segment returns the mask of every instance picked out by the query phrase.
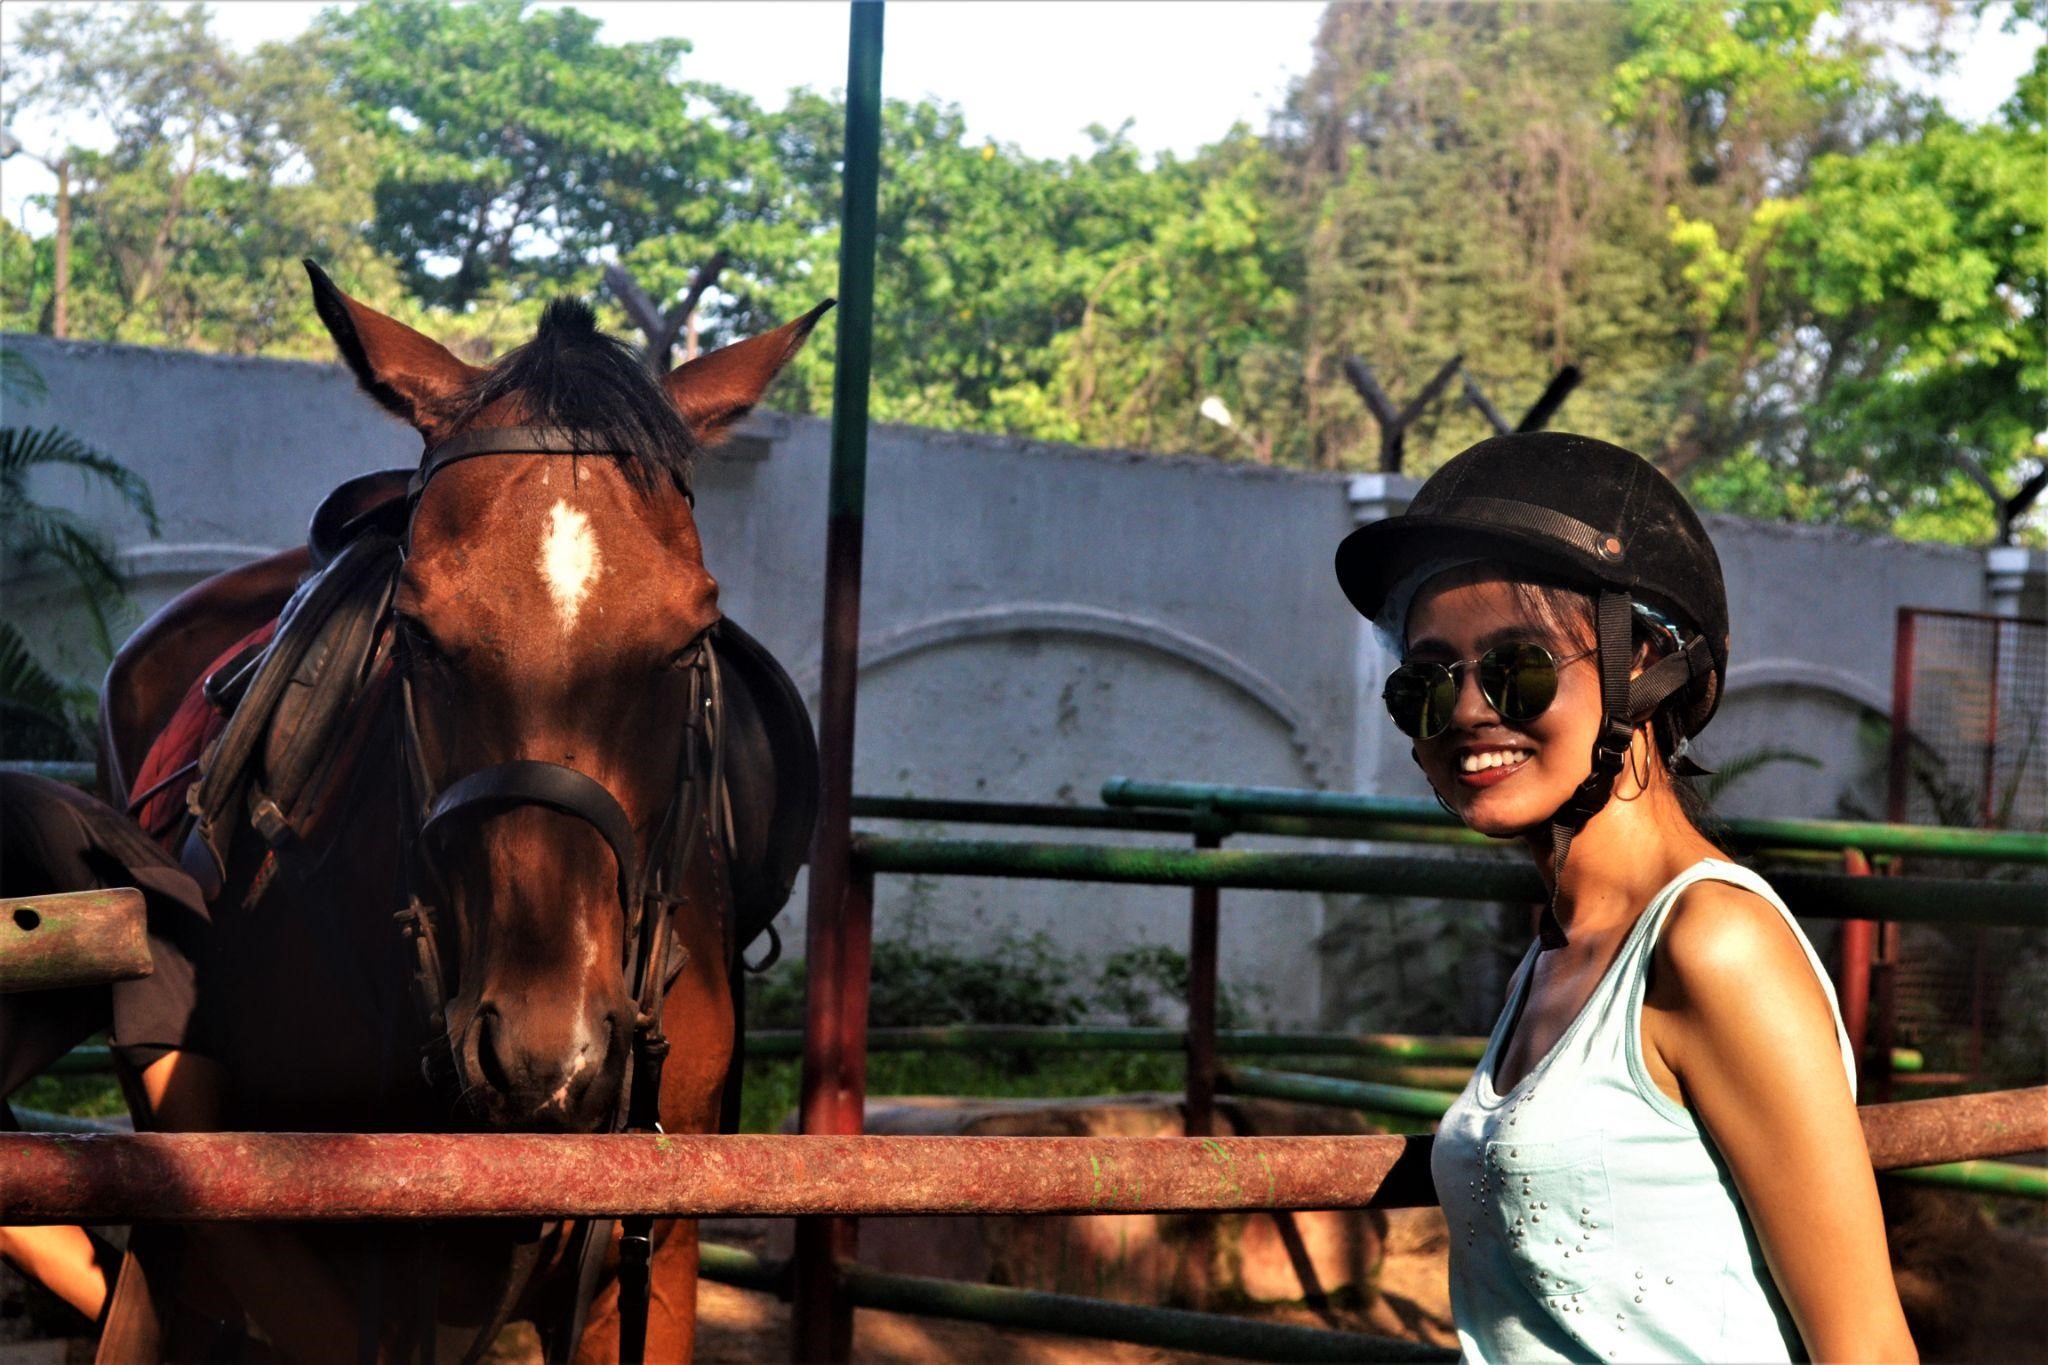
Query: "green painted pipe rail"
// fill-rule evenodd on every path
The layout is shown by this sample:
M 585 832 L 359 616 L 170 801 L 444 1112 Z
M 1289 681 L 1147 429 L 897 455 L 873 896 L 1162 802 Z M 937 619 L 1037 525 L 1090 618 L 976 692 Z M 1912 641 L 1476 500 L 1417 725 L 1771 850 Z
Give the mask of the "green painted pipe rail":
M 903 839 L 860 834 L 853 839 L 853 856 L 875 872 L 1314 892 L 1332 892 L 1532 904 L 1543 899 L 1543 887 L 1533 867 L 1519 860 L 1130 847 L 1066 843 Z M 1774 874 L 1772 883 L 1794 914 L 1806 917 L 2039 926 L 2048 923 L 2041 886 L 2010 882 L 1898 877 L 1862 877 L 1786 869 Z
M 1354 841 L 1362 837 L 1359 820 L 1293 815 L 1246 813 L 1218 819 L 1192 810 L 1146 810 L 939 798 L 854 796 L 853 812 L 856 817 L 936 824 L 972 824 L 1193 834 L 1200 827 L 1228 835 L 1254 835 Z M 1382 841 L 1497 848 L 1498 842 L 1459 826 L 1395 822 L 1370 826 L 1370 837 Z
M 2048 864 L 2048 834 L 1825 820 L 1737 819 L 1724 822 L 1729 838 L 1737 847 L 1836 850 L 1856 849 L 1868 854 L 1913 854 L 1941 858 Z M 1294 789 L 1145 781 L 1113 776 L 1102 786 L 1101 801 L 1113 808 L 1210 810 L 1224 819 L 1239 815 L 1294 816 L 1382 823 L 1397 822 L 1426 826 L 1454 826 L 1455 819 L 1429 802 L 1403 798 Z
M 1250 1360 L 1318 1362 L 1450 1361 L 1455 1353 L 1414 1342 L 1338 1331 L 939 1278 L 886 1273 L 852 1262 L 843 1262 L 840 1268 L 853 1303 L 864 1308 Z M 707 1243 L 700 1248 L 700 1275 L 711 1280 L 786 1297 L 788 1281 L 785 1265 L 730 1246 Z
M 1975 1160 L 1897 1170 L 1883 1173 L 1886 1177 L 1986 1194 L 2035 1199 L 2048 1199 L 2048 1168 L 2017 1163 L 1986 1160 Z
M 1178 1029 L 1150 1028 L 945 1025 L 871 1029 L 869 1052 L 1024 1052 L 1028 1053 L 1179 1052 L 1185 1048 L 1185 1034 Z M 1359 1058 L 1367 1061 L 1409 1064 L 1473 1064 L 1480 1058 L 1488 1041 L 1482 1037 L 1413 1035 L 1378 1033 L 1288 1033 L 1224 1030 L 1216 1035 L 1221 1054 Z M 802 1031 L 759 1029 L 746 1034 L 746 1054 L 755 1061 L 801 1056 Z M 108 1046 L 87 1044 L 57 1059 L 45 1075 L 104 1074 L 113 1068 Z M 1894 1049 L 1893 1072 L 1920 1072 L 1925 1063 L 1918 1050 Z
M 1456 1098 L 1455 1094 L 1430 1089 L 1247 1067 L 1225 1067 L 1218 1078 L 1218 1090 L 1244 1095 L 1357 1109 L 1374 1112 L 1431 1118 L 1441 1118 Z

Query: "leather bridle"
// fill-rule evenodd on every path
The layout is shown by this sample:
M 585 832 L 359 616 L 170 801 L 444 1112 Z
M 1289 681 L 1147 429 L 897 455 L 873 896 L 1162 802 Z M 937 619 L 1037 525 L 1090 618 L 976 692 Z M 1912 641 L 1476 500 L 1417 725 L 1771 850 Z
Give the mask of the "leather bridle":
M 467 773 L 437 790 L 424 766 L 409 671 L 399 665 L 402 759 L 409 796 L 404 846 L 409 904 L 395 917 L 409 949 L 415 999 L 427 1035 L 421 1065 L 429 1083 L 453 1102 L 459 1098 L 458 1068 L 447 1026 L 448 986 L 435 922 L 448 885 L 442 868 L 450 842 L 491 815 L 531 805 L 579 819 L 599 833 L 615 860 L 625 948 L 621 971 L 635 1005 L 630 1066 L 607 1131 L 660 1131 L 658 1106 L 662 1066 L 670 1046 L 661 1026 L 662 998 L 685 963 L 672 953 L 671 921 L 691 862 L 705 847 L 729 849 L 730 824 L 725 807 L 722 678 L 711 631 L 706 631 L 682 655 L 686 703 L 682 755 L 669 808 L 642 859 L 630 818 L 614 794 L 596 779 L 568 765 L 533 759 L 508 760 Z M 428 449 L 410 485 L 403 553 L 410 554 L 413 518 L 431 476 L 453 462 L 488 455 L 565 453 L 607 455 L 573 433 L 544 428 L 514 427 L 470 430 Z M 651 1217 L 626 1217 L 623 1221 L 620 1270 L 621 1361 L 638 1361 L 643 1354 L 650 1285 Z M 607 1222 L 580 1219 L 570 1239 L 579 1282 L 571 1318 L 549 1359 L 573 1357 L 609 1235 Z M 526 1276 L 517 1274 L 502 1296 L 496 1322 L 487 1323 L 467 1358 L 479 1357 L 513 1308 Z

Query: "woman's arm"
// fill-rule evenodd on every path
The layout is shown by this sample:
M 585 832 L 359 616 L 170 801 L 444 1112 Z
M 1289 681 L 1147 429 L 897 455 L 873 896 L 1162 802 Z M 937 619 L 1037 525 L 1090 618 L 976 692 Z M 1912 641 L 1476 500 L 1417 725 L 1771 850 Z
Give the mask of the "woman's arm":
M 1727 1161 L 1772 1273 L 1814 1361 L 1917 1361 L 1894 1283 L 1875 1181 L 1826 997 L 1803 950 L 1774 908 L 1752 893 L 1724 883 L 1702 883 L 1683 893 L 1657 944 L 1644 1018 L 1645 1038 L 1676 1076 L 1687 1103 Z

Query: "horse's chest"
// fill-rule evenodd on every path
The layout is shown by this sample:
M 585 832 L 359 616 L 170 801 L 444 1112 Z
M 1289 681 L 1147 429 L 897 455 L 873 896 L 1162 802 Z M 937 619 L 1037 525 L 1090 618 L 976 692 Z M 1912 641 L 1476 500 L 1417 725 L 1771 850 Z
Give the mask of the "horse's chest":
M 228 1070 L 238 1125 L 257 1129 L 402 1130 L 435 1126 L 430 1095 L 418 1071 L 414 1023 L 404 1009 L 402 959 L 395 931 L 388 940 L 338 930 L 331 907 L 316 899 L 260 905 L 227 936 L 214 965 L 218 1009 L 209 1029 L 214 1052 Z

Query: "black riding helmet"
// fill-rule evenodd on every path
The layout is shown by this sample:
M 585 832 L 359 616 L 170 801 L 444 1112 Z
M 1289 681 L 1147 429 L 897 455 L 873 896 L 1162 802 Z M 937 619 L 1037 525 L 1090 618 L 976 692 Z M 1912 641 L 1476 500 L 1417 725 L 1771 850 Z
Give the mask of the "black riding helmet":
M 1696 514 L 1670 481 L 1640 456 L 1605 442 L 1556 431 L 1492 437 L 1456 455 L 1427 480 L 1404 514 L 1358 528 L 1339 545 L 1335 565 L 1338 581 L 1356 609 L 1398 638 L 1409 598 L 1433 566 L 1480 558 L 1524 566 L 1592 593 L 1596 602 L 1597 657 L 1602 679 L 1603 716 L 1589 777 L 1551 818 L 1555 888 L 1574 833 L 1607 802 L 1635 729 L 1663 708 L 1685 741 L 1705 727 L 1720 703 L 1728 656 L 1728 616 L 1720 561 Z M 1632 681 L 1633 620 L 1638 602 L 1678 624 L 1685 642 Z M 1542 928 L 1546 948 L 1564 944 L 1554 891 Z

